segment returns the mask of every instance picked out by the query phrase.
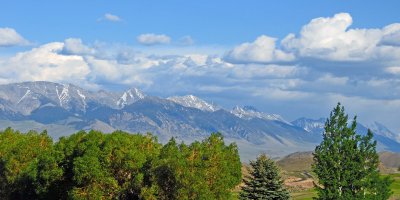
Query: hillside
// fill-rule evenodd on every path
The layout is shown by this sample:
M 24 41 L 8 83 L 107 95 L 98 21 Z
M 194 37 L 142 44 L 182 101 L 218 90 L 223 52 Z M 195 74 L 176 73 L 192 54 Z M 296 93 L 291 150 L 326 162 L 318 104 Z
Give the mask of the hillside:
M 382 152 L 380 153 L 379 154 L 380 160 L 383 165 L 388 168 L 393 168 L 398 169 L 400 166 L 400 155 L 399 153 L 387 152 Z

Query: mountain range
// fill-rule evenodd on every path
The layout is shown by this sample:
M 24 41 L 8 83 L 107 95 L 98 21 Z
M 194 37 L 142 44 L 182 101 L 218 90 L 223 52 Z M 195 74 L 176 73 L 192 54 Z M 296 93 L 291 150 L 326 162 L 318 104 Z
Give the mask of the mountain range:
M 297 151 L 311 151 L 321 141 L 325 119 L 315 119 L 300 118 L 291 122 L 287 121 L 279 115 L 262 112 L 251 106 L 235 107 L 229 110 L 191 95 L 165 98 L 150 96 L 135 88 L 120 92 L 107 91 L 103 90 L 95 91 L 90 91 L 71 84 L 62 84 L 50 82 L 38 81 L 0 85 L 0 128 L 11 127 L 22 131 L 33 130 L 40 131 L 46 129 L 54 139 L 70 134 L 79 130 L 87 130 L 94 129 L 109 132 L 120 130 L 143 133 L 150 132 L 157 136 L 161 142 L 165 142 L 172 137 L 185 142 L 189 142 L 202 139 L 212 132 L 221 132 L 227 142 L 237 142 L 243 160 L 255 158 L 259 152 L 264 152 L 274 156 L 282 156 Z M 399 135 L 394 133 L 380 123 L 376 123 L 366 126 L 358 124 L 357 131 L 364 135 L 369 127 L 375 134 L 375 138 L 378 142 L 378 150 L 400 152 L 400 140 Z

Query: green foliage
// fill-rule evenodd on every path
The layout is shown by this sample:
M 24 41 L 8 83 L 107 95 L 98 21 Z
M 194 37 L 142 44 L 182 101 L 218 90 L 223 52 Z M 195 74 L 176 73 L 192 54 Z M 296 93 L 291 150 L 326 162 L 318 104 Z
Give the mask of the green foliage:
M 46 132 L 38 133 L 33 131 L 23 134 L 9 128 L 0 133 L 0 199 L 28 199 L 39 198 L 47 192 L 47 188 L 51 185 L 53 181 L 61 177 L 62 171 L 58 169 L 57 164 L 53 157 L 53 143 L 50 137 L 48 137 Z
M 174 139 L 164 146 L 157 142 L 156 138 L 150 134 L 145 135 L 137 134 L 129 134 L 121 131 L 117 131 L 110 134 L 104 134 L 98 131 L 81 131 L 70 136 L 60 138 L 58 142 L 54 143 L 46 132 L 39 134 L 35 132 L 30 132 L 23 134 L 10 129 L 0 132 L 0 199 L 230 199 L 231 191 L 241 180 L 240 162 L 237 147 L 233 144 L 226 146 L 220 134 L 213 134 L 202 142 L 195 142 L 189 145 L 183 144 L 178 145 Z
M 286 200 L 290 198 L 289 192 L 283 187 L 283 182 L 279 174 L 279 170 L 276 165 L 274 161 L 268 158 L 265 154 L 261 154 L 256 160 L 250 162 L 252 169 L 250 169 L 250 176 L 244 179 L 245 186 L 243 186 L 240 195 L 240 199 L 245 200 L 263 199 L 274 200 Z
M 213 134 L 202 142 L 195 142 L 188 146 L 184 144 L 177 145 L 175 139 L 171 139 L 162 149 L 160 155 L 160 163 L 156 170 L 160 192 L 159 199 L 232 199 L 231 189 L 240 183 L 241 177 L 241 165 L 236 144 L 225 145 L 221 134 Z
M 315 186 L 318 194 L 318 199 L 330 199 L 334 200 L 349 199 L 388 199 L 392 193 L 389 188 L 392 181 L 388 178 L 380 178 L 378 168 L 379 160 L 376 151 L 376 141 L 373 141 L 373 133 L 369 130 L 367 135 L 363 136 L 356 134 L 356 116 L 350 126 L 347 125 L 348 117 L 339 103 L 330 115 L 330 118 L 326 121 L 325 130 L 321 144 L 315 148 L 313 170 L 319 179 L 319 184 Z

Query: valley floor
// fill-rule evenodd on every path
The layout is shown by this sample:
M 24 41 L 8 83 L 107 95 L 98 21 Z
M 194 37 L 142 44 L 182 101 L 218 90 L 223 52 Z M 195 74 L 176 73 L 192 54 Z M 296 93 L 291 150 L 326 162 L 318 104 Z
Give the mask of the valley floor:
M 307 190 L 295 192 L 291 193 L 292 199 L 295 200 L 311 200 L 316 196 L 316 192 L 312 189 L 308 190 Z M 391 187 L 393 192 L 393 194 L 391 198 L 391 200 L 400 200 L 400 174 L 398 173 L 394 174 L 390 174 L 387 176 L 391 176 L 394 180 L 394 182 Z

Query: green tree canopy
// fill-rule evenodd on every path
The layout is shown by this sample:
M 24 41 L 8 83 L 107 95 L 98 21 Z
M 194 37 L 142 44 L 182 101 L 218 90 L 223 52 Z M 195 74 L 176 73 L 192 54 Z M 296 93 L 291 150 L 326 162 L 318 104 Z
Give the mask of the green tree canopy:
M 66 137 L 62 137 L 55 144 L 45 131 L 39 134 L 33 131 L 26 133 L 22 133 L 10 129 L 0 132 L 0 199 L 231 199 L 231 190 L 241 181 L 240 161 L 236 144 L 224 145 L 222 134 L 213 134 L 201 142 L 194 142 L 188 145 L 183 143 L 178 145 L 174 139 L 164 145 L 160 144 L 155 137 L 150 134 L 142 135 L 116 131 L 110 134 L 104 134 L 98 131 L 81 131 Z
M 241 163 L 239 157 L 237 146 L 235 144 L 225 145 L 221 134 L 217 133 L 210 136 L 201 142 L 195 142 L 190 145 L 181 144 L 177 145 L 175 139 L 171 139 L 162 149 L 160 155 L 160 164 L 157 169 L 158 181 L 161 193 L 160 199 L 232 199 L 232 194 L 231 190 L 240 183 L 241 177 Z
M 62 170 L 58 169 L 53 149 L 53 142 L 46 132 L 38 133 L 34 131 L 31 131 L 25 134 L 15 131 L 9 128 L 0 133 L 0 199 L 33 199 L 42 197 L 47 192 L 46 188 L 50 186 L 54 180 L 59 179 L 62 174 Z

